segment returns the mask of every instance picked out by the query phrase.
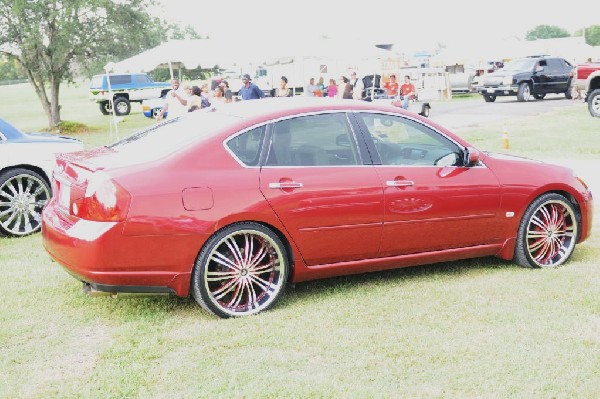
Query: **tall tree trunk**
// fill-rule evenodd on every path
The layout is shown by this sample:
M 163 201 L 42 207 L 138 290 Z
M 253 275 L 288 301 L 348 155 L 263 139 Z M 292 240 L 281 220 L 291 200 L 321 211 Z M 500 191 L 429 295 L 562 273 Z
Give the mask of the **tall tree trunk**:
M 60 79 L 55 79 L 51 77 L 50 88 L 50 114 L 49 118 L 52 127 L 58 130 L 58 126 L 60 121 L 60 113 L 61 107 L 59 101 Z

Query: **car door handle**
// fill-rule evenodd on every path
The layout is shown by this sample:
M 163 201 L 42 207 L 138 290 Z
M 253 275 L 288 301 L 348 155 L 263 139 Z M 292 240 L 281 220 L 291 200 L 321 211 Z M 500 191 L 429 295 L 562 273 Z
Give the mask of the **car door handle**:
M 392 187 L 405 187 L 412 186 L 414 185 L 414 181 L 406 180 L 394 180 L 392 181 L 386 181 L 386 185 Z
M 304 184 L 297 182 L 292 182 L 294 181 L 290 182 L 285 182 L 269 183 L 268 187 L 274 189 L 283 189 L 298 188 L 302 188 Z

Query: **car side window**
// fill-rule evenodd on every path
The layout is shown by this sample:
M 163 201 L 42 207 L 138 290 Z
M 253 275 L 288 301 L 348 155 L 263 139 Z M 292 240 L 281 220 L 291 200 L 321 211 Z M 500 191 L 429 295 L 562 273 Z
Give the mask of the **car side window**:
M 329 113 L 317 115 L 303 116 L 274 123 L 267 158 L 266 166 L 325 166 L 358 165 L 360 160 L 358 152 L 348 120 L 344 113 Z
M 262 126 L 255 128 L 238 135 L 231 139 L 225 144 L 242 163 L 248 166 L 258 166 L 260 157 L 260 151 L 264 140 L 265 126 Z
M 374 143 L 382 165 L 409 165 L 432 166 L 458 166 L 462 164 L 462 151 L 458 145 L 439 133 L 413 120 L 398 116 L 379 114 L 360 113 L 356 115 L 363 120 Z
M 136 75 L 135 78 L 135 83 L 140 84 L 146 84 L 150 82 L 150 80 L 148 76 L 146 75 Z
M 110 81 L 111 85 L 123 84 L 127 84 L 131 83 L 131 75 L 112 75 L 114 76 L 110 76 Z

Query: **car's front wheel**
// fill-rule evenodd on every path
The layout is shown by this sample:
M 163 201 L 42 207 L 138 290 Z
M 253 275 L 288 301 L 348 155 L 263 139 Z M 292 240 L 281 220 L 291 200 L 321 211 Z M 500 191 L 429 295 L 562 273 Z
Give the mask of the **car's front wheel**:
M 483 95 L 485 102 L 494 102 L 496 100 L 496 96 L 494 95 L 485 94 Z
M 25 236 L 36 232 L 41 229 L 41 216 L 42 210 L 51 197 L 51 189 L 45 179 L 37 173 L 26 169 L 19 168 L 0 173 L 0 233 L 11 236 Z
M 594 117 L 600 117 L 600 89 L 596 89 L 591 92 L 588 96 L 588 107 L 590 114 Z
M 519 85 L 519 87 L 517 95 L 517 100 L 520 102 L 525 102 L 530 100 L 531 96 L 531 89 L 528 83 L 524 82 Z
M 566 262 L 574 250 L 578 235 L 579 227 L 575 209 L 572 203 L 562 195 L 554 193 L 548 193 L 540 196 L 529 205 L 522 219 L 519 227 L 514 259 L 516 263 L 524 267 L 535 268 L 546 268 L 558 266 Z
M 284 292 L 289 270 L 287 251 L 280 238 L 271 230 L 260 224 L 251 222 L 244 222 L 231 225 L 217 232 L 206 242 L 197 259 L 192 276 L 192 293 L 198 304 L 208 311 L 223 318 L 251 315 L 271 308 Z

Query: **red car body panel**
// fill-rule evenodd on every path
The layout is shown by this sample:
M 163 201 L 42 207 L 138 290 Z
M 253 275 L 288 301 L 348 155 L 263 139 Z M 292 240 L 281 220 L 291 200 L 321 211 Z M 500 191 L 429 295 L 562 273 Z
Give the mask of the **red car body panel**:
M 305 106 L 265 107 L 269 100 L 260 100 L 255 104 L 222 110 L 239 114 L 239 121 L 165 156 L 136 161 L 114 149 L 101 149 L 60 157 L 54 181 L 57 193 L 44 209 L 42 231 L 44 245 L 51 257 L 82 281 L 106 287 L 131 287 L 131 291 L 170 292 L 180 296 L 189 295 L 191 274 L 197 257 L 206 241 L 220 228 L 243 221 L 254 221 L 266 225 L 279 235 L 287 247 L 291 261 L 291 281 L 297 281 L 490 255 L 512 259 L 518 226 L 528 204 L 541 193 L 552 191 L 564 193 L 574 200 L 582 216 L 580 241 L 585 240 L 591 232 L 592 204 L 591 192 L 565 168 L 497 155 L 481 156 L 481 165 L 472 167 L 418 167 L 400 168 L 367 164 L 345 167 L 310 167 L 290 168 L 246 167 L 231 155 L 224 142 L 235 133 L 262 123 L 297 114 L 314 114 L 324 110 L 389 112 L 426 124 L 465 148 L 468 144 L 439 125 L 394 107 L 378 107 L 356 102 L 315 102 Z M 116 222 L 95 222 L 75 217 L 61 202 L 61 184 L 70 185 L 71 199 L 81 191 L 95 170 L 104 173 L 132 196 L 126 217 Z M 301 182 L 302 188 L 273 188 L 270 183 Z M 411 187 L 389 187 L 387 181 L 414 180 Z

